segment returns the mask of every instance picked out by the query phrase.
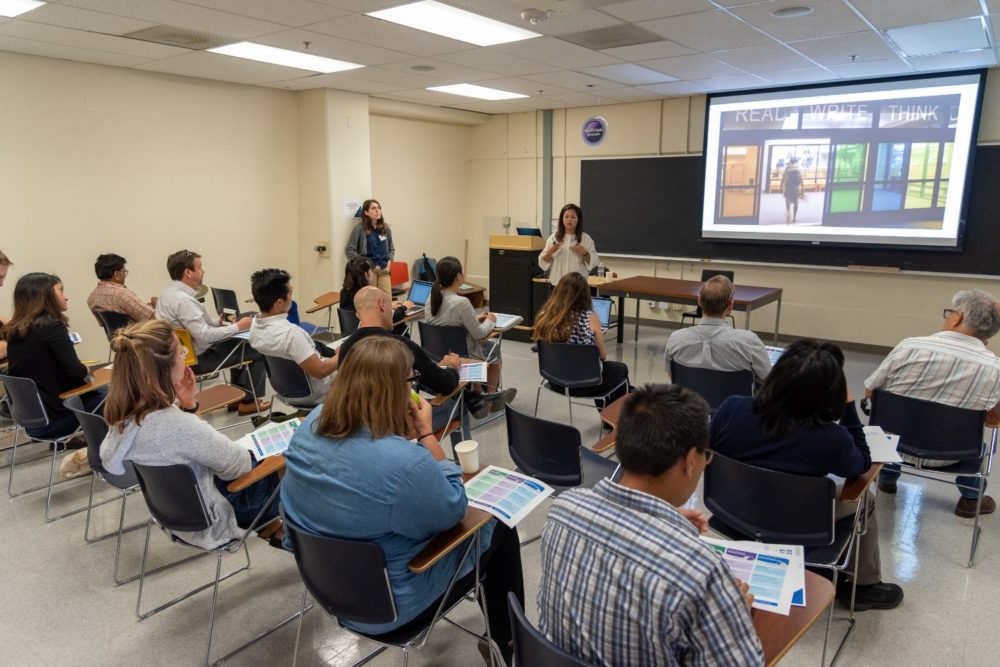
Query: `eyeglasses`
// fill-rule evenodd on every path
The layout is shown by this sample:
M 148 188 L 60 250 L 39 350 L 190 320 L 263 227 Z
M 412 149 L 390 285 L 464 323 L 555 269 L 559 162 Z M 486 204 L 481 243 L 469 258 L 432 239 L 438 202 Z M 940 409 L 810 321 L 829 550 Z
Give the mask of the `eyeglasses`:
M 419 371 L 413 370 L 411 376 L 406 379 L 406 382 L 411 384 L 416 382 L 420 379 L 421 375 Z
M 129 270 L 126 268 L 123 269 L 119 271 L 125 278 L 129 274 Z
M 701 454 L 705 457 L 705 466 L 709 465 L 713 459 L 714 455 L 714 450 L 707 448 L 700 450 Z
M 943 318 L 946 319 L 952 314 L 958 311 L 954 310 L 956 309 L 946 308 L 944 309 L 943 310 Z

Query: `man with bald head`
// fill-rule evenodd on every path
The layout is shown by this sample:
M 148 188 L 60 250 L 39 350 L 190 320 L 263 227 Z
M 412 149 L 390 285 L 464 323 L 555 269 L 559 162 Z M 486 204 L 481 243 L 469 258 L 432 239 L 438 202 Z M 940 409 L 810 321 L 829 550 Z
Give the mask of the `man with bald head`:
M 762 382 L 771 367 L 766 348 L 760 338 L 752 331 L 731 328 L 727 319 L 733 308 L 734 286 L 727 277 L 719 275 L 711 278 L 702 285 L 698 300 L 703 316 L 697 325 L 680 329 L 672 333 L 667 342 L 665 352 L 665 367 L 669 374 L 671 360 L 688 367 L 725 371 L 751 370 L 758 382 Z

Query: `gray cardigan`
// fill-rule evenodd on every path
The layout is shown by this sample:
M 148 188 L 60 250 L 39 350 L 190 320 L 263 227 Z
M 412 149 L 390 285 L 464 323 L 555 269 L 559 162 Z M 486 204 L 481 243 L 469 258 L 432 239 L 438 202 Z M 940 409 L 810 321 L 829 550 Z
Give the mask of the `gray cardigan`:
M 110 472 L 123 471 L 122 463 L 127 460 L 144 465 L 157 466 L 184 464 L 192 469 L 212 523 L 207 530 L 194 532 L 177 532 L 177 537 L 188 543 L 206 548 L 216 547 L 242 535 L 243 531 L 238 527 L 232 505 L 217 490 L 214 481 L 216 476 L 224 480 L 233 480 L 251 470 L 250 452 L 218 432 L 199 417 L 172 407 L 152 412 L 143 419 L 140 427 L 129 421 L 121 434 L 116 426 L 111 427 L 100 449 L 102 463 Z
M 424 320 L 427 324 L 464 327 L 467 332 L 467 343 L 471 357 L 487 360 L 489 354 L 494 348 L 494 343 L 479 341 L 488 336 L 495 326 L 495 322 L 489 320 L 479 322 L 474 308 L 468 299 L 450 291 L 443 291 L 442 296 L 442 306 L 436 314 L 432 314 L 429 299 L 424 312 Z
M 347 258 L 350 259 L 356 256 L 368 256 L 367 247 L 367 236 L 364 230 L 364 221 L 361 221 L 353 228 L 345 248 Z M 387 239 L 389 262 L 391 263 L 394 258 L 394 247 L 390 225 L 386 224 L 384 226 Z

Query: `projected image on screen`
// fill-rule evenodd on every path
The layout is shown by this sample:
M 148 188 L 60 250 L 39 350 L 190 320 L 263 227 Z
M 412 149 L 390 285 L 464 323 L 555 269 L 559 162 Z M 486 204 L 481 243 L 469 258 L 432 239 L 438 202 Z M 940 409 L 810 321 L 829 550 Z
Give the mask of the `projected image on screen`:
M 705 149 L 706 171 L 702 232 L 705 238 L 756 239 L 957 246 L 960 231 L 969 154 L 979 105 L 980 74 L 937 77 L 765 93 L 710 97 Z

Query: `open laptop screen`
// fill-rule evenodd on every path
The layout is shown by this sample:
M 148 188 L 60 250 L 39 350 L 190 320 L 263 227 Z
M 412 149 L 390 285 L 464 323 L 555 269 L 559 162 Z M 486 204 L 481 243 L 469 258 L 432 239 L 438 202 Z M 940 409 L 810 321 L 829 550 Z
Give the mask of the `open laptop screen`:
M 610 317 L 612 304 L 612 300 L 608 298 L 592 298 L 592 310 L 598 315 L 602 329 L 608 329 L 610 324 Z
M 421 281 L 413 281 L 408 296 L 408 300 L 419 306 L 425 306 L 431 292 L 433 284 L 429 282 Z

